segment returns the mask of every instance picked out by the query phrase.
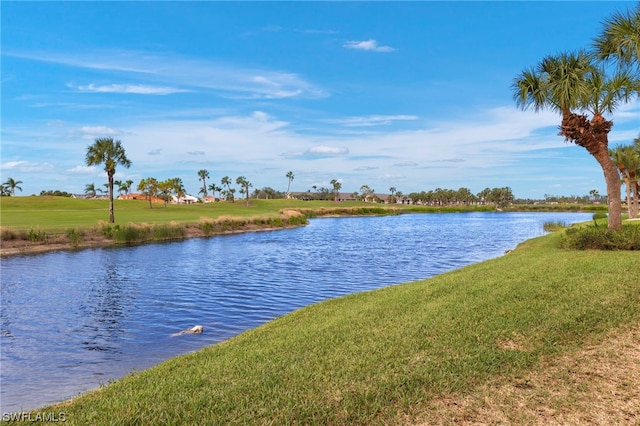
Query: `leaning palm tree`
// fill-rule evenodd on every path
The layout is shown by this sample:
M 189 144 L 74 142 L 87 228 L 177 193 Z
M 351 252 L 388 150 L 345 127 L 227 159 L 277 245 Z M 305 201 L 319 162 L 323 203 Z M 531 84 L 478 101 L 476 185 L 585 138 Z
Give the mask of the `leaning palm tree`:
M 290 172 L 287 172 L 286 176 L 288 179 L 288 185 L 286 194 L 286 198 L 290 198 L 291 197 L 290 188 L 291 183 L 294 179 L 294 174 L 292 171 L 288 171 Z
M 602 167 L 606 184 L 609 210 L 608 227 L 611 231 L 622 227 L 620 186 L 617 166 L 609 156 L 608 147 L 608 134 L 614 122 L 605 119 L 604 114 L 611 114 L 623 102 L 629 102 L 638 89 L 637 81 L 628 70 L 619 69 L 611 76 L 607 75 L 602 65 L 597 64 L 592 56 L 583 51 L 573 53 L 564 53 L 554 56 L 545 57 L 536 67 L 525 70 L 515 79 L 512 86 L 514 98 L 518 106 L 525 110 L 532 107 L 536 112 L 546 109 L 560 113 L 562 119 L 559 134 L 569 141 L 586 149 Z M 585 113 L 591 114 L 590 120 Z
M 20 181 L 17 181 L 12 178 L 8 178 L 6 182 L 2 185 L 7 188 L 11 196 L 15 196 L 15 189 L 22 191 L 22 189 L 19 185 L 24 182 Z
M 121 165 L 126 168 L 131 167 L 131 162 L 126 156 L 125 150 L 122 146 L 121 140 L 115 141 L 110 137 L 105 138 L 97 138 L 94 144 L 87 147 L 86 160 L 86 165 L 89 166 L 104 164 L 104 169 L 107 174 L 108 178 L 109 210 L 109 223 L 115 223 L 113 196 L 114 180 L 114 176 L 116 172 L 116 166 Z

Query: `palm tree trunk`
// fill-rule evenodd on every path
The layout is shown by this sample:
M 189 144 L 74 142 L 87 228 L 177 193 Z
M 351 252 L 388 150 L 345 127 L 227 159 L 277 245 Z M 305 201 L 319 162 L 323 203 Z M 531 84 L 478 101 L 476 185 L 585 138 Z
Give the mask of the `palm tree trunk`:
M 618 170 L 616 165 L 607 154 L 604 155 L 594 156 L 601 166 L 604 174 L 606 184 L 608 205 L 608 230 L 619 230 L 622 226 L 621 214 L 622 210 L 621 201 L 620 182 Z
M 108 179 L 109 201 L 109 223 L 115 223 L 114 210 L 113 190 L 114 184 L 114 178 L 113 174 L 108 174 Z

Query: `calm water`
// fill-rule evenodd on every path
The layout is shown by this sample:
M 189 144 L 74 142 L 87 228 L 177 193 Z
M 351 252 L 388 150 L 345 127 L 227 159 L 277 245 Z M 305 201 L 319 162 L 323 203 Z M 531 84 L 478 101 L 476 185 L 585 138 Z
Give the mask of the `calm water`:
M 1 261 L 1 412 L 31 409 L 72 397 L 133 371 L 147 368 L 173 356 L 192 351 L 223 340 L 303 306 L 332 297 L 420 279 L 501 255 L 524 240 L 543 234 L 542 224 L 547 221 L 575 222 L 589 220 L 591 213 L 469 213 L 408 215 L 392 217 L 317 219 L 305 227 L 289 230 L 243 234 L 135 247 L 62 252 L 6 258 Z M 206 326 L 203 334 L 172 337 L 171 334 L 197 324 Z

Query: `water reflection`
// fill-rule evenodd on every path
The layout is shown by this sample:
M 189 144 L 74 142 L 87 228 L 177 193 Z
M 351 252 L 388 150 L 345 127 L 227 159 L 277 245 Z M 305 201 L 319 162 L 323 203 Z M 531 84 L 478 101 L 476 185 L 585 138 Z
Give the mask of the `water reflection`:
M 374 218 L 317 219 L 306 227 L 282 231 L 255 233 L 115 249 L 89 250 L 7 258 L 1 262 L 2 293 L 1 306 L 1 408 L 2 412 L 29 409 L 68 398 L 132 371 L 146 368 L 170 357 L 221 341 L 300 307 L 332 297 L 419 279 L 500 255 L 523 240 L 543 234 L 542 224 L 547 221 L 575 222 L 589 220 L 591 214 L 552 214 L 474 213 L 470 214 L 440 214 Z M 196 324 L 205 325 L 203 335 L 170 336 Z

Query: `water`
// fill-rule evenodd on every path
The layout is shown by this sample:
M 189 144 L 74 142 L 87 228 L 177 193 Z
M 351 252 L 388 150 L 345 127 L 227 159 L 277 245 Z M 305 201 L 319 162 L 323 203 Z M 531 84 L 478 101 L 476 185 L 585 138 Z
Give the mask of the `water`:
M 147 368 L 173 356 L 193 351 L 226 339 L 296 309 L 328 298 L 420 279 L 501 255 L 524 240 L 543 234 L 542 225 L 547 221 L 570 223 L 589 220 L 591 213 L 468 213 L 464 214 L 432 214 L 361 218 L 329 218 L 312 220 L 309 226 L 296 229 L 244 234 L 133 247 L 62 252 L 6 258 L 1 261 L 1 317 L 0 412 L 32 409 L 69 398 L 133 371 Z M 203 325 L 206 331 L 200 335 L 170 336 L 197 323 Z

